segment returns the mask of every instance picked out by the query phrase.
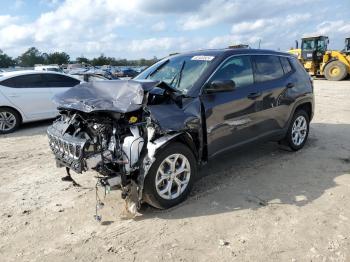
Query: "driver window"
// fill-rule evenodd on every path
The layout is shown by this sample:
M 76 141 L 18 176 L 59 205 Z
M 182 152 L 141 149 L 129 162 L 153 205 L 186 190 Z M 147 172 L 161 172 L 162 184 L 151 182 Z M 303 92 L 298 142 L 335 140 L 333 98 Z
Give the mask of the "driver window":
M 213 76 L 210 81 L 211 82 L 217 80 L 234 80 L 236 88 L 241 88 L 250 85 L 254 83 L 253 70 L 252 71 L 251 56 L 235 56 L 226 61 Z

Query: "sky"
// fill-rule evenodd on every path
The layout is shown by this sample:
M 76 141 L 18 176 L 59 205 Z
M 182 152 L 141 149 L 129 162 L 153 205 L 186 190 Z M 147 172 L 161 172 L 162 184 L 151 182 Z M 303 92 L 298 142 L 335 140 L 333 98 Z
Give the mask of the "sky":
M 330 47 L 334 49 L 343 49 L 345 37 L 350 37 L 350 0 L 300 0 L 296 1 L 284 0 L 123 0 L 0 0 L 0 49 L 9 55 L 16 57 L 33 45 L 43 52 L 65 51 L 73 58 L 80 56 L 91 58 L 102 54 L 119 58 L 135 59 L 142 58 L 163 57 L 171 53 L 202 49 L 223 48 L 235 44 L 248 44 L 253 48 L 257 48 L 261 42 L 261 48 L 285 51 L 295 45 L 295 40 L 307 35 L 321 34 L 330 36 Z

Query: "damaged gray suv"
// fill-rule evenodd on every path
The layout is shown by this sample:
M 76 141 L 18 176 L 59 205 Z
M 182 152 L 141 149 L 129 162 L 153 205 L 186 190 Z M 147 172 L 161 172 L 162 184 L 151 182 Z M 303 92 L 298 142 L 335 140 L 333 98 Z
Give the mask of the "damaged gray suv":
M 60 117 L 48 129 L 49 143 L 59 167 L 66 167 L 67 173 L 71 170 L 80 173 L 90 170 L 97 172 L 99 184 L 105 187 L 116 187 L 121 190 L 123 198 L 127 200 L 129 210 L 134 213 L 144 201 L 157 208 L 168 208 L 183 201 L 189 193 L 198 174 L 198 167 L 222 152 L 250 143 L 265 140 L 279 141 L 294 150 L 300 150 L 306 142 L 313 113 L 314 102 L 312 81 L 297 59 L 289 54 L 271 51 L 248 49 L 220 49 L 185 53 L 167 57 L 145 70 L 132 80 L 102 81 L 81 84 L 54 98 L 60 112 Z

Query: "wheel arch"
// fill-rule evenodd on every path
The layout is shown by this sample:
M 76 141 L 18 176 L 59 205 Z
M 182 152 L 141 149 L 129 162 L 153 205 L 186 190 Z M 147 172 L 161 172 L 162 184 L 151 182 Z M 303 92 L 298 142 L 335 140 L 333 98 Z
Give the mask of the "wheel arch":
M 178 142 L 182 143 L 190 148 L 190 149 L 196 158 L 197 161 L 197 163 L 200 158 L 200 144 L 199 139 L 197 134 L 193 132 L 184 132 L 179 135 L 175 137 L 172 141 L 174 142 Z
M 200 145 L 199 138 L 197 134 L 192 132 L 179 132 L 169 136 L 169 139 L 164 143 L 163 143 L 158 147 L 157 147 L 155 152 L 157 152 L 161 150 L 167 146 L 171 143 L 176 142 L 182 143 L 190 149 L 198 162 L 200 159 Z
M 284 129 L 286 133 L 287 131 L 295 113 L 296 112 L 301 109 L 307 112 L 310 121 L 312 120 L 314 113 L 314 103 L 313 98 L 311 98 L 310 97 L 298 101 L 294 104 L 293 109 L 292 109 L 288 120 Z
M 23 117 L 20 111 L 13 107 L 9 106 L 0 106 L 0 109 L 10 109 L 14 111 L 19 115 L 20 119 L 20 124 L 24 123 L 23 122 Z
M 294 110 L 293 114 L 299 110 L 301 110 L 301 109 L 305 111 L 308 115 L 310 120 L 310 122 L 313 116 L 313 112 L 312 103 L 310 102 L 305 102 L 303 103 L 302 103 L 296 106 L 295 110 Z

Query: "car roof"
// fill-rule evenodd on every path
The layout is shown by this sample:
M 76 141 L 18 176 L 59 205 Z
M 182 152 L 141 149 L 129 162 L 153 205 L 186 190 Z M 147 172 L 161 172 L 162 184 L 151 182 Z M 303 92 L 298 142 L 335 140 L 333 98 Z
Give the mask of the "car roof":
M 29 70 L 19 70 L 17 71 L 12 71 L 4 72 L 0 72 L 0 80 L 4 80 L 12 77 L 24 75 L 37 74 L 51 74 L 62 75 L 69 76 L 69 75 L 62 73 L 51 71 L 47 71 Z
M 176 56 L 186 56 L 191 55 L 195 56 L 197 55 L 218 56 L 228 56 L 237 54 L 264 54 L 279 55 L 288 56 L 292 57 L 292 55 L 286 52 L 282 52 L 278 51 L 263 49 L 240 48 L 226 48 L 224 49 L 211 49 L 186 52 L 179 54 L 173 55 Z

